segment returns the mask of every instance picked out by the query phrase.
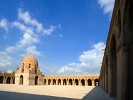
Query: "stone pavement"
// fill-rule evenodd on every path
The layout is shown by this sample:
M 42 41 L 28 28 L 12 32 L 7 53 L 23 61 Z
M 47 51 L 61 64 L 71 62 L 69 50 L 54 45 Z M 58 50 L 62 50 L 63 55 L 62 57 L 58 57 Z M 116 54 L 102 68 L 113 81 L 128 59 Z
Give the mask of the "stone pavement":
M 86 100 L 116 100 L 116 98 L 110 97 L 106 92 L 105 94 L 105 90 L 104 92 L 100 87 L 94 87 L 86 96 L 81 99 Z
M 100 87 L 86 86 L 55 86 L 24 86 L 22 85 L 0 84 L 0 100 L 115 100 L 115 99 L 108 96 Z

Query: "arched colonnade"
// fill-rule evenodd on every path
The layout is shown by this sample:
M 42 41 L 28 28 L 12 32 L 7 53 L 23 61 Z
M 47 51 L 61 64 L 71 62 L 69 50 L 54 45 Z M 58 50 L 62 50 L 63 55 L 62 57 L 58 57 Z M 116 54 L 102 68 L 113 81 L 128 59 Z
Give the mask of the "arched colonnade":
M 68 85 L 83 86 L 99 86 L 99 76 L 45 76 L 44 81 L 44 85 Z
M 10 76 L 0 75 L 0 84 L 14 84 L 15 82 L 15 77 Z

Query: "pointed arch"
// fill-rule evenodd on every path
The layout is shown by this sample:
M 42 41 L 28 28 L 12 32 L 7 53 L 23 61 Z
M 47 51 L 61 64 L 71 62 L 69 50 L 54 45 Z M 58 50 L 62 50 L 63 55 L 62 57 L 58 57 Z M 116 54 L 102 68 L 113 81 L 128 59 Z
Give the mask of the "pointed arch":
M 69 79 L 69 85 L 74 85 L 72 83 L 72 79 Z
M 81 85 L 84 86 L 85 86 L 85 80 L 83 79 L 81 79 Z
M 22 76 L 21 74 L 20 79 L 19 85 L 23 85 L 23 74 Z
M 48 80 L 48 85 L 52 84 L 51 83 L 51 80 L 49 78 Z
M 99 79 L 95 79 L 94 84 L 95 86 L 99 86 Z
M 92 80 L 90 79 L 88 79 L 88 86 L 92 86 Z
M 67 85 L 67 83 L 66 79 L 63 79 L 63 85 Z
M 61 79 L 58 79 L 58 85 L 61 85 Z
M 56 85 L 56 81 L 57 80 L 53 79 L 53 85 Z
M 110 67 L 111 77 L 111 94 L 109 95 L 116 97 L 117 95 L 117 56 L 116 49 L 117 51 L 116 47 L 117 49 L 116 45 L 117 47 L 116 43 L 116 39 L 114 35 L 112 35 L 110 49 L 110 57 L 111 65 L 110 63 L 111 67 L 110 65 L 111 69 Z
M 12 77 L 7 77 L 6 84 L 10 84 L 11 78 Z
M 38 76 L 35 76 L 35 85 L 38 85 Z
M 75 79 L 75 85 L 79 85 L 79 83 L 78 79 Z
M 4 80 L 3 76 L 0 76 L 0 84 L 3 84 L 3 78 Z

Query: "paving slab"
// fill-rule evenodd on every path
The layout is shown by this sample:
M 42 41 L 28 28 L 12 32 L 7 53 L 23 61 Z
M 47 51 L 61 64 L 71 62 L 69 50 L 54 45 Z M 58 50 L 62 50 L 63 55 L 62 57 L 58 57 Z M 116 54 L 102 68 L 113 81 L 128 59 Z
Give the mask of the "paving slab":
M 0 100 L 115 100 L 115 98 L 108 97 L 110 96 L 104 92 L 100 87 L 88 86 L 61 86 L 55 85 L 41 86 L 26 86 L 22 85 L 8 84 L 0 84 Z

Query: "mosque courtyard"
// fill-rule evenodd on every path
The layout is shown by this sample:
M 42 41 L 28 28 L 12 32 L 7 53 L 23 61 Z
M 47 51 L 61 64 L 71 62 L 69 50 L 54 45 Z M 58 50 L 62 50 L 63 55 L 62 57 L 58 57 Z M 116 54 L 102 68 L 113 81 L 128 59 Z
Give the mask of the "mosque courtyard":
M 41 86 L 42 85 L 34 86 L 19 85 L 11 84 L 0 84 L 0 99 L 3 100 L 115 100 L 115 98 L 112 98 L 99 87 L 91 86 L 65 86 L 61 85 L 59 86 L 55 85 Z

